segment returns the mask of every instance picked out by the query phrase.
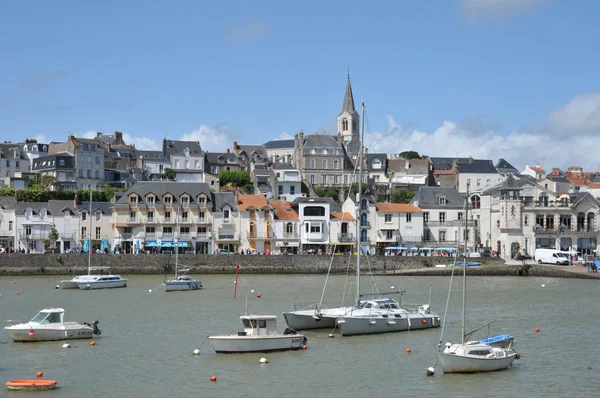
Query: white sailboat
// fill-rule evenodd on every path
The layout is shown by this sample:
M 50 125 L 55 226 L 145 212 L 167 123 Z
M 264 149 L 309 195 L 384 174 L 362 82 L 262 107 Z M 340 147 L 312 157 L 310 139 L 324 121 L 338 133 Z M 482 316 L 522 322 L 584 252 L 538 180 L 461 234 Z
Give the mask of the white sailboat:
M 91 267 L 91 258 L 92 244 L 91 240 L 92 226 L 92 214 L 93 192 L 94 191 L 90 190 L 89 216 L 89 228 L 90 234 L 88 252 L 88 274 L 77 276 L 67 280 L 61 280 L 56 286 L 57 289 L 81 289 L 86 290 L 90 288 L 89 282 L 105 281 L 107 282 L 101 284 L 102 287 L 126 287 L 128 281 L 117 275 L 107 274 L 103 274 L 102 271 L 111 269 L 108 267 Z M 100 286 L 97 282 L 94 286 Z
M 463 279 L 461 343 L 453 343 L 447 342 L 442 350 L 443 328 L 437 355 L 444 373 L 471 373 L 495 371 L 505 369 L 512 365 L 515 359 L 519 359 L 520 355 L 516 353 L 513 347 L 513 336 L 505 335 L 478 341 L 469 341 L 470 337 L 476 332 L 487 326 L 494 321 L 480 327 L 468 333 L 465 333 L 466 309 L 466 275 L 467 269 L 466 258 L 464 257 L 462 266 L 463 272 Z M 468 233 L 468 200 L 469 184 L 467 184 L 467 192 L 465 200 L 465 245 L 464 252 L 466 252 Z M 433 375 L 436 368 L 428 368 L 428 374 Z
M 198 290 L 202 288 L 202 284 L 200 280 L 197 280 L 186 274 L 187 270 L 181 275 L 179 275 L 178 264 L 179 241 L 178 238 L 174 238 L 175 254 L 175 274 L 174 278 L 164 280 L 165 291 L 177 291 Z M 177 232 L 179 229 L 178 218 L 179 220 L 179 208 L 176 215 L 176 231 L 178 237 L 179 235 Z

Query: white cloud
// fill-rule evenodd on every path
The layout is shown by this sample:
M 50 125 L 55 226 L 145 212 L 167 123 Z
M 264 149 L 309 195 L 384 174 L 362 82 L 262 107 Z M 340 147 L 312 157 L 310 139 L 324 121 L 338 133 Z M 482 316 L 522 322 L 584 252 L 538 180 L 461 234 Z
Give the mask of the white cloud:
M 600 93 L 591 93 L 577 96 L 566 105 L 564 107 L 553 110 L 548 117 L 548 125 L 549 129 L 558 134 L 573 133 L 587 133 L 600 132 Z
M 276 140 L 285 140 L 294 139 L 295 135 L 295 133 L 292 133 L 282 132 Z
M 510 17 L 525 12 L 542 5 L 547 0 L 458 0 L 459 6 L 467 19 L 471 21 L 475 21 L 480 19 L 492 17 Z
M 433 132 L 427 132 L 412 128 L 403 127 L 396 122 L 393 116 L 388 116 L 388 127 L 386 132 L 374 132 L 366 135 L 366 145 L 371 153 L 397 153 L 410 150 L 433 157 L 470 157 L 484 159 L 490 159 L 495 163 L 502 157 L 518 169 L 523 169 L 526 164 L 540 164 L 546 171 L 556 166 L 564 170 L 574 164 L 582 166 L 585 171 L 599 171 L 599 161 L 585 149 L 597 147 L 597 138 L 600 134 L 600 92 L 575 98 L 564 107 L 553 111 L 548 118 L 548 124 L 544 129 L 517 131 L 507 134 L 500 131 L 500 125 L 494 124 L 487 126 L 478 122 L 460 125 L 447 120 Z M 562 133 L 556 134 L 559 129 Z
M 199 141 L 201 146 L 204 151 L 215 152 L 225 152 L 226 148 L 232 148 L 233 142 L 237 140 L 238 133 L 230 126 L 226 124 L 221 124 L 212 128 L 202 124 L 198 129 L 182 136 L 179 140 L 188 141 Z
M 131 144 L 135 145 L 135 148 L 141 150 L 162 150 L 162 143 L 150 138 L 134 136 L 123 132 L 123 139 L 126 144 Z M 88 131 L 80 136 L 83 138 L 94 138 L 97 136 L 97 132 L 93 131 Z
M 51 140 L 44 135 L 39 133 L 32 137 L 29 137 L 37 140 L 38 143 L 43 144 L 47 144 L 51 142 L 53 140 Z

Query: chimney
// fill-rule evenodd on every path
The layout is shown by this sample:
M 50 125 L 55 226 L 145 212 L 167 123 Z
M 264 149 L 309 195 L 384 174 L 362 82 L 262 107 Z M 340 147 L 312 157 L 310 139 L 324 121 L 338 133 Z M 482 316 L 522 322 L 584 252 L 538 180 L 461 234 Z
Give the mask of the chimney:
M 407 158 L 407 160 L 405 160 L 405 169 L 409 169 L 410 167 L 410 162 Z
M 116 130 L 114 134 L 115 136 L 115 141 L 117 142 L 121 142 L 122 140 L 122 132 L 117 131 Z
M 552 175 L 554 176 L 558 176 L 559 174 L 559 169 L 557 168 L 553 168 L 552 171 Z
M 238 148 L 238 144 L 237 141 L 234 141 L 233 144 L 233 151 L 236 152 Z
M 228 153 L 230 153 L 230 149 L 228 147 L 226 150 L 226 153 L 230 154 Z
M 539 168 L 540 167 L 539 164 L 535 164 L 537 165 L 534 167 Z
M 469 164 L 472 164 L 473 163 L 473 159 L 470 155 L 469 160 Z

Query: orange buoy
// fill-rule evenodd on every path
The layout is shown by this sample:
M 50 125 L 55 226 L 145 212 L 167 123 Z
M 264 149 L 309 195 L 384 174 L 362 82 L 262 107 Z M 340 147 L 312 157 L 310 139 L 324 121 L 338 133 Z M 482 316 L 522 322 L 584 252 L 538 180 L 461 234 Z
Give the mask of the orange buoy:
M 210 381 L 215 382 L 217 381 L 217 377 L 213 375 L 213 376 L 210 377 Z
M 306 350 L 307 349 L 307 345 L 305 344 L 304 345 L 303 344 L 301 348 L 303 349 L 301 350 Z
M 520 354 L 517 354 L 516 357 L 517 361 L 518 360 L 521 358 Z
M 407 352 L 405 353 L 409 353 L 407 354 L 411 353 L 411 349 L 409 348 L 408 347 L 405 351 Z
M 6 387 L 10 390 L 23 391 L 36 391 L 51 390 L 56 389 L 57 385 L 57 381 L 53 380 L 13 380 L 5 383 Z
M 20 292 L 16 292 L 17 295 L 20 295 Z
M 48 281 L 46 281 L 45 284 L 48 284 Z
M 425 319 L 423 319 L 422 322 L 423 324 L 427 324 L 427 320 Z
M 95 344 L 95 341 L 91 341 L 90 344 L 90 346 L 95 346 L 96 342 Z
M 535 328 L 535 331 L 536 333 L 541 331 L 540 330 L 539 328 Z
M 37 372 L 36 376 L 39 378 L 43 377 L 43 372 Z
M 260 292 L 257 294 L 257 298 L 261 298 L 261 296 L 262 296 Z

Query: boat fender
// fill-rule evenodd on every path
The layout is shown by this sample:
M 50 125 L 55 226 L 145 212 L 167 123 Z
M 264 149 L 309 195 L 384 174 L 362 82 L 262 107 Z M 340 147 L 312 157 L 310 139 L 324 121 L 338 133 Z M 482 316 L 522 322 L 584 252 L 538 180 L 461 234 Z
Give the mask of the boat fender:
M 520 354 L 517 354 L 516 357 L 517 361 L 518 360 L 521 358 Z
M 293 335 L 297 334 L 296 330 L 292 328 L 286 328 L 284 331 L 284 335 Z

